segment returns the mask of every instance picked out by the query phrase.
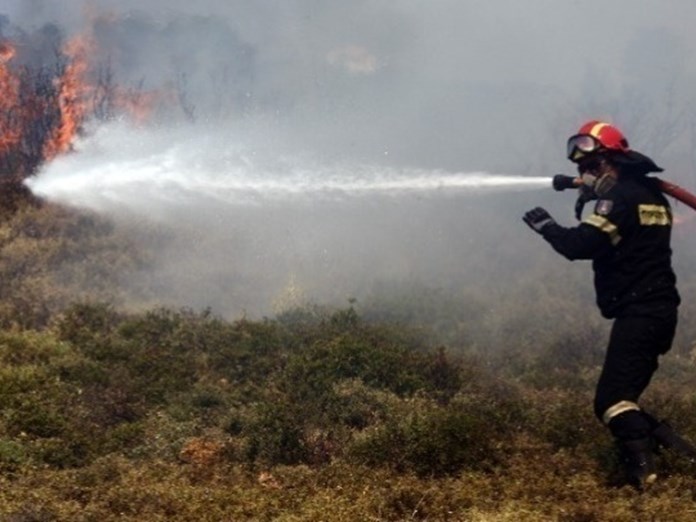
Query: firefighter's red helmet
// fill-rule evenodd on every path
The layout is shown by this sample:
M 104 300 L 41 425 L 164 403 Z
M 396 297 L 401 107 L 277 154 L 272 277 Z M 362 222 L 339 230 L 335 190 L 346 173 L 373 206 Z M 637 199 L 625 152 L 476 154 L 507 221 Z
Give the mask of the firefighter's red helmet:
M 630 150 L 628 142 L 622 132 L 616 127 L 608 123 L 596 120 L 592 120 L 581 126 L 577 134 L 569 138 L 567 146 L 567 156 L 572 161 L 577 162 L 589 154 L 608 150 L 620 153 L 628 153 Z

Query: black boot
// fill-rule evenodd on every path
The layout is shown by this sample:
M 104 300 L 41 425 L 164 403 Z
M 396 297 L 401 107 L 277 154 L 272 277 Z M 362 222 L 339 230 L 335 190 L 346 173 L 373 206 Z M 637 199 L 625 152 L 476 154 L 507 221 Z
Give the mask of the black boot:
M 620 456 L 628 482 L 635 487 L 642 490 L 646 486 L 654 482 L 657 478 L 654 460 L 654 452 L 657 444 L 652 436 L 653 426 L 651 418 L 639 410 L 629 410 L 616 416 L 611 419 L 608 426 L 616 441 L 620 451 Z
M 619 445 L 622 461 L 628 482 L 635 487 L 641 490 L 655 482 L 657 477 L 653 453 L 655 444 L 652 438 L 648 437 L 640 439 L 620 441 Z
M 683 438 L 665 421 L 660 421 L 652 432 L 652 436 L 659 445 L 663 447 L 674 451 L 686 457 L 691 463 L 696 463 L 696 448 L 690 443 Z

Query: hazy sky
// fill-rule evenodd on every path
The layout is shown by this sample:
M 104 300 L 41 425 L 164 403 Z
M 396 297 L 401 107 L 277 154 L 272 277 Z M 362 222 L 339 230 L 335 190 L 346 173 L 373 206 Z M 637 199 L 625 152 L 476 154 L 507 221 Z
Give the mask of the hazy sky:
M 608 118 L 623 129 L 633 146 L 657 160 L 672 180 L 696 185 L 693 93 L 696 89 L 696 3 L 691 0 L 202 0 L 95 0 L 86 4 L 75 0 L 0 0 L 0 12 L 10 17 L 4 35 L 37 35 L 47 23 L 55 23 L 67 36 L 92 31 L 100 46 L 100 59 L 109 60 L 119 81 L 149 89 L 177 85 L 196 117 L 192 130 L 106 130 L 82 146 L 83 162 L 63 163 L 62 169 L 109 168 L 124 172 L 129 164 L 161 173 L 168 168 L 185 177 L 188 165 L 202 172 L 243 170 L 248 176 L 273 175 L 269 163 L 322 173 L 322 165 L 366 165 L 400 168 L 545 176 L 572 170 L 564 156 L 565 140 L 587 119 Z M 272 296 L 291 279 L 319 294 L 365 291 L 376 278 L 418 278 L 443 287 L 520 279 L 520 266 L 537 270 L 534 259 L 563 264 L 538 244 L 518 218 L 530 205 L 544 204 L 556 212 L 561 222 L 572 224 L 572 197 L 541 189 L 535 193 L 365 200 L 339 203 L 323 201 L 297 206 L 277 204 L 243 209 L 204 204 L 184 208 L 188 229 L 163 255 L 159 286 L 198 306 L 212 303 L 224 311 L 267 309 Z M 181 218 L 182 211 L 170 208 L 160 214 Z M 171 109 L 173 118 L 183 119 L 180 105 Z

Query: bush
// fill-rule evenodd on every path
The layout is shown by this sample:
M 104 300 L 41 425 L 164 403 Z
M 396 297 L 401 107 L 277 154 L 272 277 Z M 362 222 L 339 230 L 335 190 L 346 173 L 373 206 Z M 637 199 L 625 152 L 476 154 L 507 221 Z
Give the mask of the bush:
M 250 462 L 257 461 L 266 465 L 293 464 L 308 462 L 309 452 L 304 440 L 305 426 L 301 409 L 298 405 L 287 402 L 279 398 L 279 400 L 263 402 L 255 406 L 250 420 L 243 431 L 246 438 L 245 458 Z
M 368 386 L 392 391 L 400 395 L 408 395 L 424 390 L 454 393 L 459 387 L 459 366 L 447 357 L 444 348 L 435 352 L 422 347 L 419 338 L 406 329 L 396 330 L 388 326 L 362 324 L 352 308 L 337 312 L 331 316 L 325 328 L 319 327 L 313 336 L 308 336 L 307 345 L 290 354 L 278 385 L 298 401 L 324 397 L 336 383 L 351 379 L 359 379 Z
M 412 400 L 404 402 L 397 411 L 391 411 L 388 420 L 358 434 L 347 450 L 348 459 L 361 464 L 387 466 L 401 472 L 410 470 L 421 476 L 451 474 L 466 469 L 487 469 L 497 461 L 496 440 L 500 435 L 499 427 L 490 421 L 496 417 L 489 405 L 476 405 L 476 401 L 454 401 L 445 407 L 428 400 Z
M 0 441 L 0 471 L 5 472 L 10 471 L 15 471 L 29 462 L 29 456 L 25 447 L 21 444 L 11 439 L 2 438 Z

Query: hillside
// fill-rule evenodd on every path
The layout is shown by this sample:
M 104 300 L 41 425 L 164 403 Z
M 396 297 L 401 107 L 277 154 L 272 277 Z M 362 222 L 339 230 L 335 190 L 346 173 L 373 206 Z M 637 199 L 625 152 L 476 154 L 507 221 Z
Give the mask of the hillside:
M 113 290 L 124 275 L 148 262 L 147 249 L 101 218 L 21 198 L 0 224 L 1 323 L 0 342 L 0 520 L 15 522 L 46 521 L 357 520 L 577 521 L 693 520 L 695 515 L 696 467 L 668 453 L 660 457 L 661 480 L 643 495 L 623 486 L 609 436 L 591 415 L 591 399 L 600 364 L 604 331 L 552 328 L 534 341 L 512 328 L 498 332 L 501 345 L 496 352 L 482 352 L 467 336 L 481 319 L 442 293 L 377 292 L 370 301 L 333 309 L 310 305 L 289 309 L 272 318 L 225 320 L 208 311 L 125 308 Z M 696 441 L 693 395 L 696 363 L 687 349 L 674 350 L 665 360 L 645 400 Z

